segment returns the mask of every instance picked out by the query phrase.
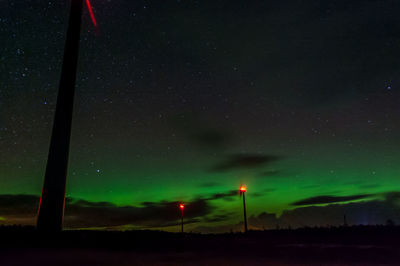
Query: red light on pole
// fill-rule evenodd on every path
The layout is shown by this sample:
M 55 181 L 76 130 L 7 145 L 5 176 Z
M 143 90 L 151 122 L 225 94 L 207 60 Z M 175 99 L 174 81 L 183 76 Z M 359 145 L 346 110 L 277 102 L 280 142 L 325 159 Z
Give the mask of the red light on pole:
M 185 207 L 183 203 L 182 202 L 179 206 L 179 207 L 181 211 L 181 232 L 183 233 L 184 216 L 183 215 L 184 207 Z
M 246 210 L 245 199 L 245 193 L 247 190 L 247 188 L 245 186 L 241 185 L 240 188 L 240 194 L 244 195 L 243 196 L 243 200 L 244 216 L 244 231 L 246 232 L 248 231 L 247 224 Z

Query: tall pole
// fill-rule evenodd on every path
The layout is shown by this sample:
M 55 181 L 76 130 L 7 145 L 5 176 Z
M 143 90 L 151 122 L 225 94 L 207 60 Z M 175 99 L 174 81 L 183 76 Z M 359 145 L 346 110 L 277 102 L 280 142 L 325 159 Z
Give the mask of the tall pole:
M 184 204 L 180 204 L 180 206 L 179 206 L 181 210 L 181 233 L 185 232 L 184 231 L 183 227 L 184 223 Z
M 244 217 L 244 231 L 246 232 L 248 231 L 247 224 L 246 208 L 245 201 L 245 192 L 243 192 L 243 201 Z
M 183 220 L 184 222 L 183 217 L 184 217 L 183 214 L 183 207 L 182 209 L 181 222 L 181 230 L 182 234 L 184 231 L 183 226 L 184 223 Z
M 246 233 L 248 231 L 247 224 L 246 210 L 245 199 L 245 193 L 247 190 L 248 189 L 244 186 L 241 186 L 239 191 L 241 192 L 239 193 L 243 195 L 243 202 L 244 218 L 244 232 Z
M 50 145 L 43 188 L 40 200 L 37 223 L 37 227 L 39 231 L 56 232 L 62 230 L 65 201 L 65 192 L 71 130 L 75 86 L 79 48 L 80 35 L 82 15 L 83 0 L 71 0 L 70 14 L 65 46 L 63 62 L 60 82 Z

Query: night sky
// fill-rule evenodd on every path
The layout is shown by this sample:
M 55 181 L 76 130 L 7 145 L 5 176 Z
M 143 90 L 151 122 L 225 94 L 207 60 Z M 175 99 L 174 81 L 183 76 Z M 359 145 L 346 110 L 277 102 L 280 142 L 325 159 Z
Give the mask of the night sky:
M 99 28 L 93 26 L 86 5 L 84 11 L 67 183 L 65 221 L 65 228 L 160 229 L 178 232 L 180 219 L 178 202 L 185 202 L 187 229 L 199 232 L 221 232 L 242 229 L 242 206 L 238 191 L 240 184 L 247 185 L 246 200 L 250 228 L 257 229 L 293 226 L 341 224 L 345 213 L 349 224 L 381 224 L 390 219 L 400 223 L 400 138 L 400 48 L 400 2 L 393 0 L 307 0 L 263 1 L 216 0 L 210 1 L 178 0 L 91 0 Z M 0 0 L 0 224 L 35 224 L 35 216 L 43 182 L 61 68 L 70 1 Z

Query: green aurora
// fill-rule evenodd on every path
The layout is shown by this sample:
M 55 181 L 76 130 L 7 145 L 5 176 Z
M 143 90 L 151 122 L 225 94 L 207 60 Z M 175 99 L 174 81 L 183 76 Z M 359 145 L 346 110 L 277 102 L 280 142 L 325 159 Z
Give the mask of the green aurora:
M 400 98 L 398 65 L 400 36 L 396 8 L 377 1 L 308 1 L 249 1 L 202 1 L 105 1 L 93 4 L 100 31 L 95 33 L 88 14 L 84 16 L 66 195 L 72 201 L 65 210 L 67 228 L 83 227 L 120 229 L 145 228 L 179 231 L 179 212 L 154 218 L 154 213 L 173 203 L 186 202 L 189 216 L 187 230 L 221 232 L 241 229 L 242 205 L 239 195 L 233 192 L 242 184 L 247 185 L 246 200 L 250 228 L 260 229 L 287 226 L 340 225 L 346 213 L 350 224 L 376 224 L 391 219 L 400 223 L 400 210 L 396 194 L 400 191 L 399 136 Z M 42 189 L 57 91 L 68 10 L 68 1 L 49 2 L 19 1 L 0 1 L 0 114 L 0 224 L 34 224 L 38 198 Z M 133 214 L 107 224 L 107 212 L 101 217 L 100 206 L 107 211 L 126 214 L 123 207 L 130 206 Z M 78 225 L 73 220 L 95 207 L 100 216 L 88 217 Z M 315 202 L 303 205 L 295 203 L 307 199 Z M 144 221 L 136 221 L 138 213 L 147 217 Z M 191 204 L 198 207 L 190 213 Z M 20 195 L 34 195 L 26 199 Z

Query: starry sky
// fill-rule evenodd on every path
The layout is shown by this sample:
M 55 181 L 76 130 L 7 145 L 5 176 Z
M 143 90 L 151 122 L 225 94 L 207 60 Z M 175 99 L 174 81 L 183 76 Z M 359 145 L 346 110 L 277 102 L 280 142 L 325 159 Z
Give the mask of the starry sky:
M 399 2 L 392 0 L 325 0 L 246 1 L 232 0 L 197 1 L 193 0 L 91 0 L 98 25 L 95 29 L 85 5 L 83 18 L 66 196 L 65 228 L 156 229 L 179 231 L 180 216 L 177 202 L 185 202 L 187 228 L 196 232 L 222 232 L 242 229 L 242 207 L 238 189 L 241 184 L 247 185 L 246 200 L 250 228 L 255 229 L 291 226 L 334 225 L 342 224 L 345 213 L 349 224 L 383 224 L 388 218 L 400 223 L 400 185 L 399 142 L 400 90 L 399 85 L 400 31 Z M 0 0 L 0 224 L 35 224 L 35 215 L 43 182 L 62 61 L 70 1 Z

